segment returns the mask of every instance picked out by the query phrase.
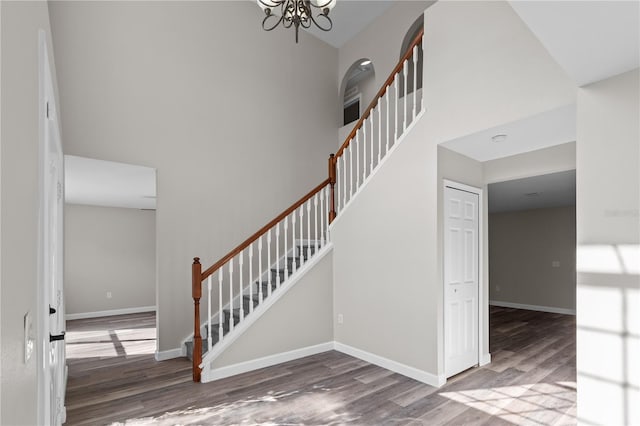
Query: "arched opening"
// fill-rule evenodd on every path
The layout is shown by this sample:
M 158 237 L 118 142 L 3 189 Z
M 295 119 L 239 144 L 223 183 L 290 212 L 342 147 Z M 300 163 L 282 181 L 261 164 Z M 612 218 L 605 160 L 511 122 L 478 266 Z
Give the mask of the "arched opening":
M 413 41 L 424 27 L 424 15 L 421 15 L 410 27 L 403 40 L 399 57 L 402 58 L 405 54 Z M 423 85 L 423 51 L 420 43 L 418 50 L 417 77 L 417 89 L 422 89 Z M 414 93 L 414 62 L 412 57 L 409 61 L 409 66 L 407 78 L 408 82 L 407 93 Z M 400 91 L 401 97 L 404 96 L 404 78 L 402 72 L 400 75 Z
M 341 98 L 343 114 L 342 119 L 342 125 L 346 125 L 358 120 L 372 98 L 375 94 L 376 89 L 375 84 L 375 73 L 373 64 L 371 60 L 367 58 L 362 58 L 358 60 L 349 68 L 344 77 L 341 86 Z

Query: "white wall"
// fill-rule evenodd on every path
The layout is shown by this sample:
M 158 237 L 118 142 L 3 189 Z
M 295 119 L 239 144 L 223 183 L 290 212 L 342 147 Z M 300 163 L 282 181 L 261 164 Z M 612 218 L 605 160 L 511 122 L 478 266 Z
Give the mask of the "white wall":
M 575 312 L 576 276 L 576 247 L 575 206 L 509 212 L 493 213 L 489 215 L 489 299 L 493 302 L 503 302 L 559 309 L 563 311 Z M 556 268 L 551 263 L 555 261 L 560 263 Z
M 156 228 L 155 211 L 65 204 L 65 281 L 64 285 L 66 314 L 69 315 L 155 306 L 156 279 L 155 274 L 156 267 L 155 260 L 156 255 L 155 236 Z M 111 292 L 112 298 L 106 298 L 106 292 Z
M 262 11 L 252 2 L 228 1 L 220 2 L 69 2 L 52 4 L 51 13 L 60 86 L 66 154 L 152 166 L 158 175 L 157 236 L 159 351 L 174 349 L 192 331 L 191 260 L 198 255 L 205 269 L 326 178 L 328 154 L 336 148 L 338 104 L 336 100 L 338 55 L 337 50 L 302 31 L 297 46 L 290 31 L 280 29 L 267 33 L 260 26 Z
M 588 424 L 640 424 L 640 372 L 637 361 L 640 357 L 640 149 L 640 136 L 640 71 L 636 70 L 581 88 L 578 93 L 577 160 L 577 235 L 578 253 L 577 326 L 578 417 Z
M 37 308 L 38 206 L 39 99 L 38 30 L 43 29 L 50 41 L 48 7 L 45 1 L 19 2 L 9 2 L 3 1 L 1 5 L 1 60 L 2 64 L 0 113 L 2 122 L 0 159 L 1 179 L 1 282 L 1 318 L 0 323 L 2 339 L 1 356 L 2 417 L 0 423 L 4 425 L 37 425 L 37 368 L 36 353 L 42 349 L 37 346 L 34 355 L 28 363 L 24 364 L 23 317 L 27 312 L 31 312 L 35 327 L 41 314 L 48 316 L 48 312 L 40 312 Z

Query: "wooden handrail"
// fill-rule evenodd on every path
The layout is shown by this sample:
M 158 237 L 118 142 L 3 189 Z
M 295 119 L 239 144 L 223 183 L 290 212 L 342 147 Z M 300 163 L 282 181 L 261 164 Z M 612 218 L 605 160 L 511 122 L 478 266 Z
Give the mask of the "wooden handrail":
M 307 194 L 283 212 L 238 246 L 222 258 L 212 266 L 200 274 L 202 282 L 207 278 L 246 248 L 252 243 L 265 234 L 272 228 L 299 207 L 319 192 L 325 187 L 330 184 L 330 179 L 328 178 Z
M 424 33 L 424 27 L 414 39 L 403 56 L 400 60 L 387 79 L 370 104 L 345 140 L 345 141 L 335 155 L 336 159 L 342 155 L 344 151 L 349 145 L 350 141 L 355 137 L 357 132 L 362 126 L 364 122 L 369 116 L 372 110 L 378 103 L 380 99 L 386 92 L 389 86 L 393 83 L 396 74 L 402 70 L 405 61 L 412 57 L 414 47 L 421 43 Z

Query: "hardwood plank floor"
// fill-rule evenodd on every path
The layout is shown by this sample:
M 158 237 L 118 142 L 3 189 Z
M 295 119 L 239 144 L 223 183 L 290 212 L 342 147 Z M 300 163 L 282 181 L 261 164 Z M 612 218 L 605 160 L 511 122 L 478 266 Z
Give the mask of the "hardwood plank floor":
M 503 425 L 575 425 L 576 376 L 575 361 L 575 316 L 491 307 L 490 320 L 492 363 L 484 367 L 470 369 L 450 379 L 444 387 L 438 389 L 343 354 L 332 351 L 206 384 L 196 384 L 191 381 L 190 363 L 185 359 L 156 362 L 153 355 L 155 350 L 155 314 L 137 314 L 105 318 L 68 321 L 67 350 L 69 373 L 66 401 L 69 425 L 127 424 L 272 425 Z

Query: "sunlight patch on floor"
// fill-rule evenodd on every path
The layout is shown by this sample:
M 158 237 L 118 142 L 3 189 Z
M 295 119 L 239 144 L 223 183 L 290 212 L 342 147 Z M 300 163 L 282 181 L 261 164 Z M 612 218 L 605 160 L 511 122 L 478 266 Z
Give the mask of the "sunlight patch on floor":
M 324 425 L 339 425 L 353 422 L 358 419 L 348 414 L 336 412 L 343 406 L 343 401 L 324 393 L 329 389 L 318 389 L 313 392 L 305 392 L 295 391 L 284 393 L 269 392 L 265 395 L 247 398 L 242 400 L 200 408 L 191 408 L 169 412 L 153 417 L 147 417 L 127 420 L 121 423 L 113 423 L 113 425 L 142 425 L 211 424 L 229 424 L 270 426 L 275 424 L 270 419 L 274 418 L 291 420 L 288 422 L 279 421 L 276 425 L 297 425 L 307 423 L 297 417 L 295 413 L 304 413 L 305 419 L 317 417 L 317 421 Z
M 555 383 L 543 383 L 468 390 L 453 392 L 441 392 L 440 395 L 467 406 L 501 418 L 516 425 L 575 424 L 575 410 L 571 414 L 576 400 L 576 382 L 557 382 Z

